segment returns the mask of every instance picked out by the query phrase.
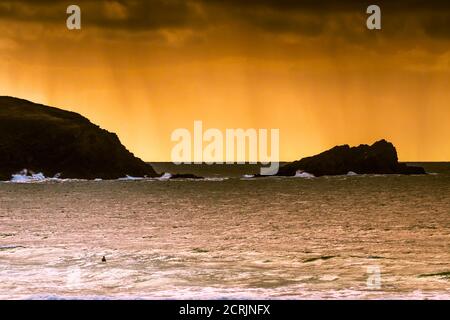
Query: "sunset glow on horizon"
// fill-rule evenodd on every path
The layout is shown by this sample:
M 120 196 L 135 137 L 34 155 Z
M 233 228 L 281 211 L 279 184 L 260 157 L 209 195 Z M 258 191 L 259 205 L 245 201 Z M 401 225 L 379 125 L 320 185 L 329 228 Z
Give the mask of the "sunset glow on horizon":
M 383 14 L 383 30 L 373 31 L 366 29 L 366 2 L 343 1 L 339 4 L 326 1 L 320 6 L 311 1 L 263 1 L 247 2 L 211 0 L 169 1 L 77 1 L 82 10 L 82 30 L 70 31 L 65 26 L 67 1 L 19 1 L 0 2 L 0 95 L 13 96 L 80 113 L 105 129 L 117 133 L 123 144 L 137 156 L 147 161 L 170 161 L 170 152 L 174 144 L 170 139 L 171 132 L 178 128 L 192 129 L 194 120 L 202 120 L 205 126 L 224 130 L 228 128 L 280 128 L 280 160 L 288 161 L 315 154 L 338 144 L 359 145 L 385 138 L 395 144 L 401 161 L 450 161 L 450 5 L 448 1 L 437 1 L 433 9 L 422 7 L 418 1 L 409 6 L 405 0 L 392 3 L 379 1 Z

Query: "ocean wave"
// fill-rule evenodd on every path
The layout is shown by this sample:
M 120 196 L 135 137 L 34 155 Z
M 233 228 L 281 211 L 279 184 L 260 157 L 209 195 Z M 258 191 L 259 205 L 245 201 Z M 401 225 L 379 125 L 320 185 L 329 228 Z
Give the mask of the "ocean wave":
M 0 182 L 4 183 L 25 184 L 30 184 L 56 182 L 85 182 L 89 181 L 96 182 L 101 182 L 108 181 L 100 178 L 90 180 L 86 179 L 72 179 L 60 178 L 59 174 L 52 177 L 48 177 L 41 173 L 34 173 L 28 170 L 24 170 L 19 173 L 13 174 L 10 180 L 6 181 L 0 181 Z M 162 176 L 149 178 L 150 177 L 137 177 L 128 175 L 124 177 L 109 181 L 221 181 L 231 179 L 228 177 L 207 177 L 198 179 L 188 178 L 180 178 L 172 179 L 173 175 L 169 173 L 164 173 Z
M 309 179 L 311 178 L 315 178 L 315 176 L 314 175 L 304 171 L 300 170 L 298 170 L 295 175 L 294 177 L 299 178 L 305 178 Z
M 9 181 L 5 181 L 3 182 L 16 183 L 25 183 L 23 184 L 32 183 L 54 182 L 77 181 L 84 181 L 86 180 L 80 179 L 64 179 L 60 178 L 60 174 L 56 174 L 55 176 L 51 177 L 47 177 L 42 173 L 35 173 L 26 169 L 25 169 L 20 172 L 12 175 L 10 180 Z
M 245 174 L 240 177 L 218 176 L 200 178 L 180 177 L 177 174 L 165 173 L 158 177 L 139 177 L 127 175 L 124 177 L 116 179 L 115 181 L 219 181 L 218 182 L 232 179 L 247 180 L 251 180 L 264 178 L 279 179 L 294 178 L 311 179 L 315 178 L 336 179 L 345 179 L 348 177 L 374 178 L 385 177 L 401 176 L 403 175 L 391 174 L 360 174 L 350 171 L 346 174 L 340 175 L 334 175 L 318 177 L 305 171 L 298 170 L 294 176 L 258 176 L 251 174 Z M 13 183 L 24 184 L 56 182 L 76 182 L 91 181 L 95 182 L 114 181 L 112 180 L 98 178 L 90 180 L 88 179 L 75 179 L 61 178 L 60 174 L 50 177 L 45 176 L 43 173 L 35 173 L 29 170 L 25 169 L 20 172 L 12 175 L 10 181 L 0 181 L 3 183 Z M 437 175 L 436 173 L 428 175 Z
M 116 180 L 121 181 L 138 181 L 146 179 L 143 177 L 137 177 L 126 175 L 126 177 L 120 178 Z
M 12 176 L 10 182 L 17 183 L 22 183 L 39 182 L 47 180 L 48 178 L 43 175 L 45 174 L 39 173 L 29 173 L 27 169 L 23 169 L 20 173 L 14 174 Z M 55 177 L 53 178 L 57 178 L 59 177 Z
M 157 178 L 156 179 L 156 180 L 163 181 L 170 181 L 168 180 L 175 181 L 223 181 L 229 179 L 228 177 L 205 177 L 201 178 L 185 177 L 180 177 L 176 175 L 174 175 L 170 173 L 164 173 L 161 177 Z
M 346 300 L 360 299 L 379 300 L 430 300 L 448 300 L 450 296 L 450 292 L 428 291 L 423 291 L 419 290 L 399 293 L 394 292 L 382 291 L 372 292 L 363 290 L 351 289 L 323 290 L 311 290 L 302 285 L 296 285 L 283 288 L 278 288 L 273 290 L 257 288 L 248 289 L 236 288 L 214 288 L 210 287 L 192 288 L 188 288 L 182 287 L 156 291 L 151 294 L 131 295 L 126 294 L 98 295 L 77 295 L 69 294 L 65 295 L 47 294 L 39 294 L 28 296 L 23 296 L 17 297 L 18 299 L 35 300 L 152 300 L 156 299 L 163 300 L 189 300 L 193 299 L 222 300 L 234 300 L 238 299 L 251 300 L 286 300 L 301 299 Z M 339 277 L 332 275 L 326 275 L 321 278 L 321 281 L 328 282 L 336 281 Z M 296 291 L 296 295 L 291 293 Z
M 171 180 L 169 179 L 173 176 L 172 175 L 171 173 L 164 173 L 161 177 L 157 178 L 160 181 L 164 181 Z
M 21 248 L 25 248 L 24 246 L 18 245 L 1 245 L 0 247 L 0 251 L 9 250 Z
M 339 277 L 335 275 L 328 275 L 326 274 L 322 276 L 318 279 L 321 281 L 334 281 L 338 279 L 339 279 Z
M 68 295 L 68 296 L 61 295 L 47 294 L 49 295 L 41 294 L 36 294 L 38 295 L 34 295 L 27 297 L 23 298 L 26 300 L 45 300 L 50 301 L 57 300 L 55 301 L 74 300 L 98 300 L 115 300 L 119 299 L 126 300 L 142 300 L 142 298 L 130 296 L 130 297 L 126 296 L 122 297 L 106 296 L 94 295 L 76 296 L 72 296 Z
M 230 179 L 229 177 L 207 177 L 202 180 L 206 181 L 224 181 Z

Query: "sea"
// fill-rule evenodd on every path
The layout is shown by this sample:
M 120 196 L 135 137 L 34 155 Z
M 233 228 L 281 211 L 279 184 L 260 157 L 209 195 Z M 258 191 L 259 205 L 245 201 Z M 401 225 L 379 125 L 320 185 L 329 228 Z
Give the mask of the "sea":
M 252 178 L 260 170 L 257 165 L 177 165 L 166 163 L 151 163 L 159 173 L 192 173 L 207 178 L 199 180 L 188 179 L 170 180 L 167 174 L 161 178 L 145 179 L 130 177 L 112 181 L 65 180 L 36 174 L 32 176 L 16 175 L 10 181 L 0 182 L 0 299 L 450 299 L 450 163 L 418 163 L 427 169 L 428 175 L 355 175 L 314 177 L 310 176 Z

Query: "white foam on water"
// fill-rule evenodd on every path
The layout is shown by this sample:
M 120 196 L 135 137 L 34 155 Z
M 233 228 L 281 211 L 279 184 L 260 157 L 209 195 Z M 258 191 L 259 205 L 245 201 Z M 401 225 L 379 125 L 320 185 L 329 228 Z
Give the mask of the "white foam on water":
M 53 177 L 47 177 L 42 173 L 33 173 L 25 169 L 19 173 L 12 175 L 11 180 L 2 182 L 9 183 L 33 183 L 56 182 L 71 182 L 88 181 L 101 182 L 105 180 L 98 178 L 92 180 L 82 179 L 64 179 L 60 178 L 60 174 L 58 174 Z M 160 177 L 154 178 L 140 177 L 136 177 L 128 175 L 124 177 L 116 179 L 116 181 L 169 181 L 174 176 L 170 173 L 165 173 Z M 178 179 L 176 180 L 183 181 L 221 181 L 228 180 L 230 177 L 207 177 L 203 179 L 194 179 L 188 178 Z
M 161 181 L 165 181 L 169 180 L 172 176 L 172 174 L 170 173 L 164 173 L 161 177 L 157 178 L 157 179 Z
M 223 181 L 229 179 L 228 177 L 206 177 L 202 179 L 185 178 L 181 178 L 175 179 L 172 181 Z M 165 173 L 160 177 L 155 179 L 161 181 L 165 181 L 172 180 L 170 179 L 174 176 L 170 173 Z
M 42 173 L 35 173 L 26 169 L 25 169 L 20 172 L 12 175 L 10 180 L 5 182 L 16 183 L 31 183 L 54 182 L 75 181 L 79 181 L 79 179 L 61 179 L 59 173 L 57 174 L 53 177 L 47 177 Z
M 314 175 L 304 171 L 300 170 L 298 170 L 295 175 L 295 177 L 300 178 L 315 178 L 315 176 Z
M 121 181 L 137 181 L 145 179 L 142 177 L 135 177 L 127 175 L 125 176 L 127 177 L 120 178 L 116 180 Z
M 17 183 L 23 183 L 38 182 L 43 181 L 47 179 L 42 173 L 31 173 L 31 175 L 29 175 L 27 170 L 22 170 L 21 172 L 16 174 L 12 175 L 10 182 Z
M 24 248 L 23 246 L 19 245 L 1 245 L 0 248 L 0 250 L 6 250 L 20 248 Z
M 428 299 L 437 300 L 448 300 L 450 297 L 450 293 L 436 292 L 425 292 L 418 290 L 411 292 L 397 293 L 382 291 L 364 291 L 352 289 L 329 290 L 321 291 L 307 289 L 303 286 L 296 286 L 296 290 L 297 294 L 280 289 L 276 290 L 257 288 L 250 289 L 234 288 L 215 288 L 211 287 L 189 288 L 184 287 L 159 290 L 150 294 L 135 295 L 131 294 L 93 295 L 88 294 L 84 295 L 77 295 L 39 294 L 28 296 L 23 296 L 17 297 L 18 299 L 35 300 L 140 300 L 155 299 L 168 300 L 187 299 L 185 300 L 196 299 L 226 300 L 233 299 L 258 300 L 296 299 L 333 300 L 361 299 L 367 300 L 389 300 L 393 299 L 400 300 L 424 300 Z
M 229 177 L 207 177 L 203 179 L 191 179 L 189 180 L 208 181 L 224 181 L 229 179 Z
M 339 277 L 335 275 L 323 275 L 323 276 L 319 278 L 322 281 L 334 281 L 338 279 Z
M 97 296 L 93 295 L 79 296 L 73 296 L 55 295 L 51 294 L 47 295 L 43 294 L 41 295 L 33 295 L 25 298 L 24 300 L 46 300 L 50 301 L 55 300 L 62 300 L 60 301 L 67 300 L 114 300 L 119 298 L 112 296 Z M 121 299 L 126 300 L 140 300 L 140 298 L 136 297 L 129 297 L 123 296 L 125 297 L 121 297 Z
M 25 169 L 20 172 L 12 175 L 10 181 L 0 181 L 0 182 L 5 183 L 29 184 L 37 183 L 56 182 L 60 183 L 61 182 L 71 182 L 88 181 L 85 179 L 69 179 L 61 178 L 61 174 L 59 173 L 52 177 L 48 177 L 41 173 L 35 173 L 27 169 Z

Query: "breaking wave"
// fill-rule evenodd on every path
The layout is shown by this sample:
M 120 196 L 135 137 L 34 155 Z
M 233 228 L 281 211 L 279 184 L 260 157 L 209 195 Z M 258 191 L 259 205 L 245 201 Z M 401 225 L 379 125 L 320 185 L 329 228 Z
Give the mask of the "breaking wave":
M 79 181 L 82 179 L 64 179 L 60 178 L 60 174 L 56 174 L 54 177 L 47 177 L 42 173 L 35 173 L 26 169 L 25 169 L 20 172 L 12 175 L 10 180 L 6 182 L 15 183 L 33 183 L 52 182 L 56 182 L 71 181 L 69 180 L 75 181 Z
M 298 170 L 295 175 L 295 177 L 302 178 L 315 178 L 315 176 L 314 175 L 304 171 Z
M 58 174 L 53 177 L 48 177 L 41 173 L 35 173 L 26 169 L 25 169 L 20 172 L 12 175 L 10 181 L 1 181 L 5 183 L 30 184 L 34 183 L 57 182 L 68 182 L 91 181 L 98 182 L 109 181 L 100 178 L 92 179 L 94 180 L 80 179 L 64 179 L 60 177 L 60 174 Z M 167 181 L 172 180 L 173 175 L 170 173 L 164 173 L 162 176 L 154 178 L 142 177 L 138 177 L 127 175 L 124 177 L 116 179 L 116 181 Z M 230 177 L 206 177 L 202 179 L 180 178 L 175 179 L 178 181 L 221 181 L 228 180 Z
M 119 181 L 137 181 L 145 179 L 144 177 L 136 177 L 127 175 L 127 176 L 122 178 L 116 179 Z
M 172 176 L 172 174 L 168 173 L 164 173 L 161 177 L 157 178 L 157 179 L 161 181 L 165 181 L 169 180 Z

